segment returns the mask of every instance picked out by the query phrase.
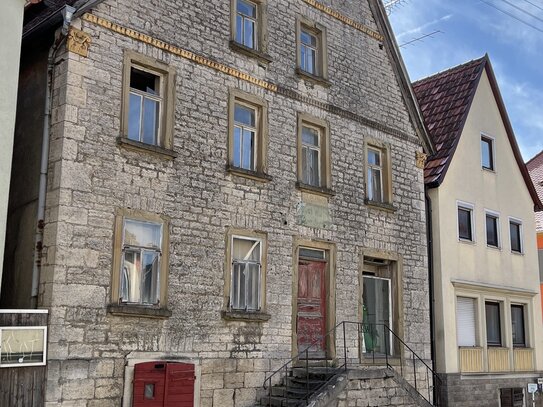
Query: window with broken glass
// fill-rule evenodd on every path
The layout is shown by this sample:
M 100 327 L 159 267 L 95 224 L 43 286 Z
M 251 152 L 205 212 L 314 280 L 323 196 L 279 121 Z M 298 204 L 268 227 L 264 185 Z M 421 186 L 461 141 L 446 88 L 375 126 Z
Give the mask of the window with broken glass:
M 368 158 L 367 156 L 368 163 L 368 167 L 367 196 L 368 200 L 376 202 L 384 202 L 383 189 L 383 177 L 382 156 L 382 152 L 379 150 L 371 148 L 368 148 Z
M 123 222 L 123 233 L 119 299 L 121 303 L 146 305 L 158 305 L 160 297 L 160 266 L 162 251 L 163 224 L 125 218 Z
M 231 309 L 235 310 L 254 311 L 259 311 L 261 308 L 261 272 L 262 244 L 262 240 L 236 236 L 232 236 L 232 262 L 230 304 Z
M 234 167 L 240 168 L 252 171 L 256 170 L 257 118 L 257 110 L 247 105 L 236 102 L 234 108 L 234 134 L 232 163 Z
M 140 67 L 131 66 L 130 71 L 130 86 L 128 106 L 128 138 L 132 140 L 152 145 L 161 145 L 159 134 L 160 134 L 162 101 L 162 84 L 161 75 Z
M 236 5 L 236 10 L 235 41 L 244 46 L 256 50 L 258 47 L 257 39 L 258 25 L 258 7 L 255 3 L 245 0 L 237 0 Z
M 317 128 L 304 125 L 303 124 L 301 137 L 302 145 L 301 151 L 302 157 L 302 182 L 308 185 L 317 187 L 321 187 L 321 142 L 322 144 L 321 130 Z

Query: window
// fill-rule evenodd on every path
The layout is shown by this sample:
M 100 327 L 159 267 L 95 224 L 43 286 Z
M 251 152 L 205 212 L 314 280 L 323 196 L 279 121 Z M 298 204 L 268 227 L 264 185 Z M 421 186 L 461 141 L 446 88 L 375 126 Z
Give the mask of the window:
M 511 313 L 512 331 L 513 347 L 526 347 L 525 331 L 524 314 L 524 305 L 511 305 Z
M 460 240 L 470 241 L 474 241 L 473 218 L 473 206 L 468 204 L 463 203 L 459 203 L 457 207 L 458 225 L 458 235 Z
M 231 0 L 231 36 L 230 47 L 234 50 L 260 59 L 264 62 L 270 62 L 271 58 L 266 54 L 267 50 L 267 0 Z
M 128 50 L 125 54 L 123 85 L 123 94 L 122 135 L 121 142 L 144 148 L 154 147 L 172 150 L 174 87 L 174 72 L 172 68 L 165 64 Z
M 462 297 L 457 297 L 457 305 L 456 309 L 457 315 L 457 342 L 459 347 L 472 347 L 476 346 L 476 301 L 474 298 Z
M 322 80 L 327 80 L 327 74 L 326 29 L 320 25 L 300 17 L 297 21 L 297 73 L 303 75 L 307 76 L 311 79 L 319 78 Z
M 499 218 L 498 214 L 486 212 L 486 233 L 487 245 L 493 247 L 500 248 L 499 233 Z
M 391 206 L 392 200 L 392 190 L 390 149 L 390 145 L 377 140 L 370 139 L 364 145 L 366 170 L 365 185 L 366 195 L 365 204 L 376 204 L 380 206 L 386 205 Z
M 368 167 L 367 195 L 368 199 L 374 201 L 379 202 L 383 202 L 383 198 L 382 161 L 381 151 L 373 148 L 368 148 L 368 153 L 367 157 Z
M 322 190 L 330 187 L 330 172 L 329 155 L 328 124 L 323 120 L 310 117 L 304 114 L 299 114 L 298 119 L 298 186 L 306 187 L 313 190 L 318 189 Z
M 494 170 L 494 160 L 493 139 L 488 137 L 482 136 L 481 139 L 481 154 L 482 168 L 489 170 Z
M 485 302 L 486 325 L 487 339 L 487 346 L 501 346 L 502 343 L 501 336 L 500 304 L 497 302 Z
M 231 89 L 230 93 L 229 136 L 229 170 L 234 171 L 248 173 L 255 175 L 265 176 L 267 161 L 266 153 L 267 141 L 267 104 L 264 100 L 253 95 L 246 94 L 240 91 Z
M 257 15 L 257 4 L 244 0 L 236 0 L 236 23 L 235 38 L 236 42 L 249 48 L 256 49 L 257 47 L 257 32 L 258 28 Z
M 127 209 L 118 210 L 116 219 L 113 267 L 112 292 L 112 302 L 121 306 L 141 306 L 153 308 L 165 307 L 167 280 L 168 254 L 169 235 L 167 219 L 161 216 L 140 211 Z
M 522 244 L 522 222 L 517 220 L 511 219 L 510 217 L 509 223 L 510 235 L 511 251 L 519 253 L 522 253 L 523 249 Z
M 225 292 L 227 299 L 227 309 L 231 312 L 259 312 L 263 310 L 265 305 L 265 289 L 266 253 L 266 234 L 258 232 L 251 232 L 240 230 L 231 230 L 228 234 L 226 265 L 227 272 L 226 277 Z

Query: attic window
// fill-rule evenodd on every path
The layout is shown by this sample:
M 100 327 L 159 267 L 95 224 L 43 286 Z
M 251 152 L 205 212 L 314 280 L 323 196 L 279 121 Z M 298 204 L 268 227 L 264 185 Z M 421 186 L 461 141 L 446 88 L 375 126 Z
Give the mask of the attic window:
M 493 139 L 482 135 L 481 140 L 481 158 L 482 168 L 487 170 L 494 171 L 494 143 Z

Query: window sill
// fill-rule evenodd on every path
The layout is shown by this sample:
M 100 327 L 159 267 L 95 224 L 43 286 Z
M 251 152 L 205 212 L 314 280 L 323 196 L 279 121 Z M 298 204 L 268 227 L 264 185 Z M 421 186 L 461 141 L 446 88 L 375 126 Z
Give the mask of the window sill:
M 259 61 L 267 64 L 272 62 L 272 58 L 267 54 L 263 52 L 250 48 L 238 43 L 233 40 L 230 40 L 229 45 L 232 50 L 240 53 L 244 55 L 258 59 Z
M 247 178 L 262 182 L 268 182 L 272 180 L 272 177 L 262 172 L 253 171 L 228 165 L 226 167 L 226 172 L 230 174 Z
M 165 308 L 153 308 L 144 306 L 134 305 L 129 305 L 109 304 L 107 307 L 107 312 L 112 315 L 125 316 L 143 317 L 150 318 L 165 319 L 171 316 L 172 312 Z
M 267 313 L 259 311 L 253 312 L 249 312 L 238 310 L 222 310 L 221 313 L 221 317 L 226 320 L 232 321 L 236 320 L 240 321 L 255 322 L 264 322 L 268 321 L 271 317 L 271 315 Z
M 490 245 L 487 244 L 487 248 L 494 250 L 500 251 L 502 250 L 500 246 L 496 246 Z
M 303 79 L 307 80 L 325 87 L 329 87 L 331 86 L 331 82 L 330 82 L 326 79 L 325 78 L 320 76 L 314 75 L 305 71 L 304 71 L 298 67 L 295 71 L 296 75 Z
M 173 159 L 177 157 L 177 153 L 175 151 L 158 146 L 144 143 L 129 139 L 125 137 L 117 137 L 117 144 L 121 147 L 131 150 L 135 151 L 151 153 L 162 157 L 168 159 Z
M 517 251 L 511 250 L 511 253 L 515 255 L 522 256 L 524 256 L 524 252 L 520 251 L 521 252 Z
M 397 208 L 392 205 L 393 204 L 381 202 L 369 200 L 370 199 L 365 199 L 364 201 L 365 205 L 366 205 L 373 208 L 383 210 L 388 212 L 393 213 L 397 211 Z
M 297 180 L 296 184 L 296 188 L 297 188 L 302 191 L 328 197 L 331 197 L 335 196 L 335 192 L 332 190 L 328 188 L 324 187 L 317 187 L 303 183 Z

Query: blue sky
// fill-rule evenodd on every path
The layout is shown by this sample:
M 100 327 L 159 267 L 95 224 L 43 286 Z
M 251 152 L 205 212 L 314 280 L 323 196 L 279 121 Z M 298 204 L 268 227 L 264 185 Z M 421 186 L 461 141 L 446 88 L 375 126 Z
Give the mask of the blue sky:
M 478 58 L 487 53 L 490 57 L 520 149 L 526 161 L 543 149 L 543 0 L 404 0 L 391 11 L 390 18 L 399 45 L 421 36 L 439 30 L 444 32 L 400 48 L 411 79 L 414 81 L 470 60 Z M 538 28 L 530 27 L 484 3 L 489 3 Z M 518 10 L 515 6 L 526 11 Z

